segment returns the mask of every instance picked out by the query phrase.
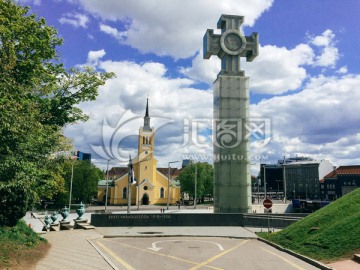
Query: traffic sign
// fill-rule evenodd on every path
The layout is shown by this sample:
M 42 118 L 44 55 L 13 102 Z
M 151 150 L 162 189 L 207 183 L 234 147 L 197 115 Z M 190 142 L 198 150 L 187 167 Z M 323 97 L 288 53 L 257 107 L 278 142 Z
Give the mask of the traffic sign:
M 271 208 L 273 204 L 271 200 L 267 198 L 267 200 L 266 198 L 263 202 L 263 206 L 268 209 L 270 209 Z

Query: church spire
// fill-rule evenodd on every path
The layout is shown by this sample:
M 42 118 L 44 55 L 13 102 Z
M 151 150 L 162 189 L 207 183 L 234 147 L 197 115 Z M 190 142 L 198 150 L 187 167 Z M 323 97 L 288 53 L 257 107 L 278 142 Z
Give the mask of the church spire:
M 146 110 L 145 117 L 149 117 L 148 103 L 148 99 L 147 97 Z
M 146 130 L 151 130 L 150 123 L 149 111 L 148 104 L 148 100 L 147 98 L 146 109 L 144 120 L 144 125 L 143 129 Z

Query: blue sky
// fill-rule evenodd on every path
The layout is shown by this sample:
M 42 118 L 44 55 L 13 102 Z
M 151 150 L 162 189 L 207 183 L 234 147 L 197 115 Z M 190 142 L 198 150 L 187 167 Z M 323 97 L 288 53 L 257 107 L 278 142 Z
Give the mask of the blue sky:
M 220 60 L 213 56 L 210 60 L 202 60 L 202 39 L 206 29 L 216 29 L 216 24 L 221 14 L 245 15 L 243 29 L 245 36 L 258 31 L 260 38 L 260 55 L 251 63 L 242 62 L 242 67 L 250 78 L 251 107 L 250 112 L 251 117 L 267 125 L 266 143 L 252 140 L 251 153 L 252 168 L 255 173 L 260 162 L 271 163 L 285 156 L 308 156 L 318 159 L 329 159 L 337 165 L 360 164 L 358 151 L 360 144 L 360 117 L 358 112 L 360 103 L 360 30 L 359 26 L 360 0 L 308 0 L 201 0 L 195 1 L 185 0 L 106 0 L 20 0 L 21 4 L 30 6 L 32 11 L 45 18 L 48 24 L 57 28 L 65 43 L 59 50 L 62 62 L 69 68 L 90 65 L 98 69 L 115 72 L 117 76 L 100 89 L 99 97 L 95 102 L 80 104 L 81 108 L 92 116 L 88 122 L 66 127 L 63 133 L 74 140 L 75 149 L 93 153 L 94 162 L 102 167 L 106 163 L 104 155 L 99 149 L 110 144 L 115 149 L 119 145 L 117 166 L 125 163 L 127 154 L 136 155 L 137 149 L 136 137 L 145 111 L 146 98 L 149 97 L 151 123 L 156 129 L 156 154 L 159 166 L 167 166 L 167 162 L 190 157 L 212 162 L 211 132 L 212 102 L 212 83 L 220 69 Z

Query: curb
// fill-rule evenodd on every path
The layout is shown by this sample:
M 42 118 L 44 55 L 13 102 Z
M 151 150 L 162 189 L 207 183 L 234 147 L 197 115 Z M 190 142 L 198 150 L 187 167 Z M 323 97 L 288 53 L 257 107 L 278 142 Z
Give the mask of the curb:
M 258 239 L 258 237 L 242 237 L 234 236 L 214 235 L 196 235 L 188 234 L 190 235 L 184 234 L 176 234 L 172 235 L 166 234 L 141 234 L 135 235 L 131 234 L 125 235 L 112 235 L 108 234 L 110 235 L 104 235 L 101 237 L 106 238 L 140 238 L 147 237 L 145 238 L 156 237 L 200 237 L 198 238 L 206 237 L 225 238 L 245 239 Z
M 100 238 L 104 238 L 100 236 L 101 237 L 88 238 L 86 239 L 93 247 L 103 258 L 110 266 L 111 267 L 115 270 L 119 270 L 111 261 L 102 251 L 93 244 L 91 240 L 95 240 Z
M 310 258 L 300 254 L 288 249 L 284 248 L 281 246 L 271 242 L 265 239 L 259 237 L 258 240 L 263 242 L 279 250 L 287 253 L 304 261 L 320 269 L 325 270 L 335 270 L 335 269 L 328 266 Z

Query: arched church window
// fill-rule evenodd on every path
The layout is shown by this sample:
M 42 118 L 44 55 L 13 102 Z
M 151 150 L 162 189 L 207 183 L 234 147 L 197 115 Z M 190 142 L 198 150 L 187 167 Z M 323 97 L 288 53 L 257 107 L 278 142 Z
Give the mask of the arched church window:
M 122 191 L 122 198 L 127 198 L 127 189 L 125 186 Z
M 164 198 L 164 189 L 163 186 L 160 190 L 160 198 Z

